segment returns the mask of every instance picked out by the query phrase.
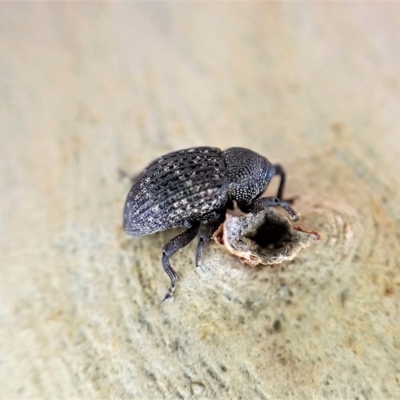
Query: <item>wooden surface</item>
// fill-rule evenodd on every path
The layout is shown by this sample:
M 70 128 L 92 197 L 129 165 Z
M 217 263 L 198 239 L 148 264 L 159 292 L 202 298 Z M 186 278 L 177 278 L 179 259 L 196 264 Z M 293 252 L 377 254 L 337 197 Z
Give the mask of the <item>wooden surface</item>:
M 400 4 L 387 2 L 319 3 L 39 3 L 0 3 L 0 398 L 5 399 L 35 399 L 166 398 L 271 399 L 318 398 L 380 399 L 400 398 L 400 188 Z M 160 248 L 176 231 L 140 238 L 128 238 L 121 229 L 122 208 L 130 183 L 118 178 L 118 167 L 136 173 L 154 158 L 168 151 L 200 145 L 249 147 L 286 166 L 288 174 L 288 196 L 301 196 L 295 204 L 304 228 L 318 230 L 323 240 L 304 251 L 292 262 L 279 267 L 249 269 L 211 243 L 204 256 L 204 274 L 194 271 L 194 243 L 171 260 L 181 277 L 174 303 L 159 304 L 169 282 L 160 265 Z

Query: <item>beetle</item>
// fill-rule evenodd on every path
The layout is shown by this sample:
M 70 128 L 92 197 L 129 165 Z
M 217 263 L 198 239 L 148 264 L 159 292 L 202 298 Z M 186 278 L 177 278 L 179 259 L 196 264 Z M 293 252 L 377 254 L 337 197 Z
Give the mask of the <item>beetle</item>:
M 123 215 L 123 226 L 126 233 L 132 236 L 141 236 L 176 227 L 188 228 L 163 246 L 162 251 L 162 265 L 170 280 L 170 285 L 163 301 L 171 299 L 179 276 L 170 264 L 169 258 L 188 245 L 200 231 L 196 253 L 196 267 L 200 266 L 202 256 L 205 245 L 225 218 L 226 210 L 234 208 L 234 201 L 243 213 L 255 213 L 267 207 L 283 207 L 294 221 L 298 221 L 298 216 L 288 203 L 282 200 L 286 175 L 281 165 L 270 163 L 267 158 L 249 149 L 237 147 L 230 148 L 224 151 L 213 147 L 196 147 L 169 153 L 158 158 L 148 165 L 137 178 L 132 179 L 133 183 L 126 200 Z M 276 197 L 261 197 L 274 175 L 281 177 Z

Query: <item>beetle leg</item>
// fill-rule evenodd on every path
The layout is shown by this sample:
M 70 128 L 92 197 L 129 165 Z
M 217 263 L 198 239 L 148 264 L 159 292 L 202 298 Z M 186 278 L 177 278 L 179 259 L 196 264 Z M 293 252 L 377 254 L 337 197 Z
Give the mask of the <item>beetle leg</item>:
M 277 197 L 265 197 L 263 198 L 259 198 L 249 205 L 240 207 L 242 211 L 247 213 L 249 212 L 256 213 L 268 207 L 281 207 L 285 209 L 288 213 L 293 221 L 297 221 L 299 218 L 298 214 L 295 211 L 286 201 L 281 200 Z
M 283 192 L 284 192 L 286 180 L 286 173 L 283 167 L 279 164 L 274 164 L 275 173 L 274 176 L 277 175 L 280 177 L 280 181 L 278 189 L 277 196 L 280 200 L 283 200 Z M 287 199 L 284 200 L 285 202 L 289 204 L 293 204 L 295 199 L 299 197 L 298 196 L 294 196 L 294 197 Z
M 129 175 L 126 171 L 119 167 L 118 172 L 120 179 L 127 178 L 131 181 L 132 184 L 134 184 L 137 180 L 139 176 L 139 174 L 133 175 L 134 176 Z
M 285 187 L 286 177 L 286 173 L 282 166 L 279 164 L 275 164 L 273 165 L 275 172 L 274 176 L 275 175 L 277 175 L 280 177 L 280 181 L 278 189 L 277 196 L 275 196 L 282 200 L 283 196 L 283 192 Z
M 170 266 L 169 258 L 177 252 L 187 246 L 196 236 L 198 232 L 200 224 L 199 222 L 195 222 L 184 232 L 175 237 L 171 240 L 163 247 L 162 252 L 162 265 L 164 270 L 169 277 L 171 282 L 163 301 L 174 298 L 172 295 L 175 288 L 175 283 L 179 280 L 179 276 L 174 269 Z
M 225 213 L 224 211 L 216 217 L 217 218 L 208 222 L 203 232 L 200 233 L 197 247 L 196 252 L 196 268 L 201 268 L 201 261 L 205 245 L 211 238 L 220 225 L 220 224 L 224 222 L 225 217 Z

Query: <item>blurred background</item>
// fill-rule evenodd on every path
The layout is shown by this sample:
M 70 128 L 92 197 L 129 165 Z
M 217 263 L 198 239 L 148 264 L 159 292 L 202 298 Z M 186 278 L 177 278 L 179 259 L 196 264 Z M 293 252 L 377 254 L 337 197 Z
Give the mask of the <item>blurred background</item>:
M 9 3 L 0 5 L 0 398 L 26 398 L 400 398 L 399 244 L 400 234 L 400 131 L 400 4 L 387 2 L 275 2 Z M 239 146 L 250 148 L 285 166 L 288 174 L 287 196 L 300 196 L 295 208 L 302 213 L 302 226 L 319 231 L 323 240 L 280 270 L 246 270 L 234 259 L 211 244 L 206 257 L 212 279 L 199 277 L 193 268 L 194 246 L 173 258 L 182 280 L 176 302 L 162 308 L 159 303 L 168 282 L 159 262 L 161 246 L 176 233 L 165 232 L 149 237 L 129 240 L 121 229 L 122 208 L 130 183 L 117 177 L 119 167 L 135 175 L 155 158 L 169 151 L 203 145 L 225 148 Z

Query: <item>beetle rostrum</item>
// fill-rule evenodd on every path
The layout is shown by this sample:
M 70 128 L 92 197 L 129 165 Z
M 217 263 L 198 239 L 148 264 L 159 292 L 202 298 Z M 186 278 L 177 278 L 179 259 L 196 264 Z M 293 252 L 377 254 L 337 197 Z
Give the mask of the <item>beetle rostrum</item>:
M 200 267 L 204 246 L 225 218 L 226 211 L 234 207 L 234 201 L 243 213 L 255 213 L 267 207 L 283 207 L 294 221 L 298 220 L 298 216 L 288 203 L 282 200 L 285 183 L 285 170 L 278 164 L 272 165 L 265 157 L 245 148 L 230 148 L 224 151 L 211 147 L 197 147 L 170 153 L 160 157 L 147 166 L 139 176 L 135 179 L 126 199 L 123 218 L 123 227 L 127 234 L 134 236 L 146 235 L 176 227 L 184 227 L 188 229 L 171 240 L 162 248 L 162 265 L 170 280 L 170 286 L 163 300 L 171 299 L 179 276 L 170 264 L 170 257 L 188 245 L 200 231 L 196 253 L 196 267 Z M 281 177 L 277 197 L 260 197 L 267 187 L 275 174 Z

